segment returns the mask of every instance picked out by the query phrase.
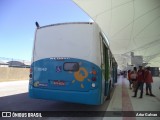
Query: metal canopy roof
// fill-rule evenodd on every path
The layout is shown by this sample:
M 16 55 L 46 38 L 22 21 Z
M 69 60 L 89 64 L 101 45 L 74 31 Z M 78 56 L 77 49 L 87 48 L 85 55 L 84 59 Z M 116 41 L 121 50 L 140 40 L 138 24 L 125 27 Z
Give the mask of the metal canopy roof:
M 102 30 L 107 36 L 109 38 L 110 46 L 111 49 L 118 63 L 118 64 L 121 69 L 125 67 L 128 62 L 130 56 L 130 52 L 134 52 L 135 55 L 142 55 L 145 63 L 149 63 L 148 66 L 153 66 L 160 67 L 160 0 L 73 0 L 76 4 L 84 10 L 94 21 L 98 23 Z

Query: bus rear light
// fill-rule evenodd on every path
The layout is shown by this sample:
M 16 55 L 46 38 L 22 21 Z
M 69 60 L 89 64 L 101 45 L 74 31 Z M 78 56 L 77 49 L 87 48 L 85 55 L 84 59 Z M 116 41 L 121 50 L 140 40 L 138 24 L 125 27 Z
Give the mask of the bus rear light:
M 95 87 L 96 86 L 95 83 L 92 83 L 92 87 Z
M 96 81 L 96 77 L 92 77 L 92 81 Z
M 92 70 L 92 74 L 95 75 L 98 73 L 94 70 Z
M 32 74 L 31 75 L 30 73 L 29 78 L 32 78 Z
M 32 69 L 30 67 L 30 71 L 29 78 L 32 78 Z

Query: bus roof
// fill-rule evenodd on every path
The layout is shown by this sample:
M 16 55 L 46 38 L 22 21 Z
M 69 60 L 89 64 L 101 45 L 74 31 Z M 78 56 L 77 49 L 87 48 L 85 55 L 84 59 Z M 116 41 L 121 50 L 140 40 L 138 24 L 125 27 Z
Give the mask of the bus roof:
M 52 26 L 64 25 L 71 24 L 93 24 L 95 22 L 67 22 L 65 23 L 60 23 L 52 24 L 44 26 L 39 27 L 38 29 Z

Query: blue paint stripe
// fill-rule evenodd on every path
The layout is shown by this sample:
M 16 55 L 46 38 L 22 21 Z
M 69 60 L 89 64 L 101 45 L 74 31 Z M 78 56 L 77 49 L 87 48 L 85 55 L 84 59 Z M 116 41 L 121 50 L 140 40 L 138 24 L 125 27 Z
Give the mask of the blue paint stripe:
M 37 87 L 30 86 L 29 92 L 31 97 L 36 98 L 46 99 L 55 100 L 61 100 L 65 101 L 81 103 L 88 104 L 101 104 L 101 100 L 102 84 L 101 86 L 102 79 L 101 74 L 102 76 L 101 69 L 96 65 L 88 61 L 79 59 L 72 58 L 66 59 L 55 59 L 45 58 L 47 59 L 43 59 L 33 62 L 35 63 L 32 63 L 31 67 L 33 70 L 33 78 L 32 78 L 36 86 Z M 71 72 L 65 71 L 63 69 L 63 64 L 66 62 L 78 62 L 80 67 L 80 68 L 84 68 L 87 72 L 88 76 L 81 81 L 77 80 L 75 76 L 75 72 Z M 60 81 L 58 83 L 64 82 L 65 85 L 54 85 L 55 80 L 56 81 Z M 79 71 L 79 75 L 80 74 L 85 77 L 85 72 L 83 71 Z M 94 69 L 97 73 L 97 75 L 90 74 L 92 73 L 90 72 Z M 92 77 L 96 77 L 96 81 L 92 81 Z M 93 82 L 96 86 L 95 88 L 91 87 Z M 57 70 L 57 65 L 61 70 L 60 69 L 58 73 L 56 70 Z

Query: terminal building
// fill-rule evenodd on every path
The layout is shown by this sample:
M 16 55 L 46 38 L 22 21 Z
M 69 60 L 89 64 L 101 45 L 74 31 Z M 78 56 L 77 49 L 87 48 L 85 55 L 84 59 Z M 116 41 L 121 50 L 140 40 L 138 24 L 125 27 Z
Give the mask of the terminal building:
M 144 66 L 142 68 L 149 67 L 152 73 L 153 79 L 152 87 L 152 91 L 155 97 L 153 97 L 146 95 L 146 86 L 144 83 L 144 91 L 143 98 L 139 99 L 140 92 L 137 93 L 138 98 L 133 98 L 134 92 L 129 89 L 129 82 L 126 76 L 119 76 L 117 83 L 115 85 L 115 89 L 109 106 L 107 111 L 145 111 L 151 113 L 154 111 L 160 111 L 160 71 L 159 73 L 160 67 L 160 50 L 159 52 L 160 44 L 160 1 L 158 0 L 122 0 L 118 1 L 112 0 L 94 0 L 94 2 L 90 0 L 80 1 L 82 0 L 73 0 L 76 4 L 90 16 L 93 20 L 93 21 L 97 22 L 103 31 L 107 36 L 109 40 L 111 50 L 118 63 L 118 75 L 120 75 L 120 72 L 125 71 L 131 70 L 135 67 Z M 138 117 L 138 113 L 136 118 L 123 118 L 121 119 L 148 120 L 153 119 L 157 120 L 160 118 L 150 118 L 142 117 Z M 110 118 L 115 120 L 115 119 L 119 120 L 119 118 Z

